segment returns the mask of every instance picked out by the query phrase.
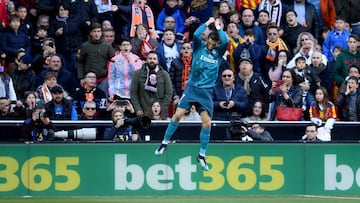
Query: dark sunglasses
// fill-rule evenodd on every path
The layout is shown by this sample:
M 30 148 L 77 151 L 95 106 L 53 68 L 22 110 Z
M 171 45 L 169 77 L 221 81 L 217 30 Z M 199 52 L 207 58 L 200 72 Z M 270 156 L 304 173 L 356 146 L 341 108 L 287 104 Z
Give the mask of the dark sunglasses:
M 272 33 L 268 33 L 268 35 L 274 35 L 274 36 L 278 34 L 279 33 L 275 33 L 271 32 Z
M 232 75 L 230 74 L 226 75 L 222 75 L 223 78 L 228 77 L 232 77 Z
M 97 108 L 92 108 L 86 107 L 85 109 L 89 111 L 89 110 L 93 111 Z

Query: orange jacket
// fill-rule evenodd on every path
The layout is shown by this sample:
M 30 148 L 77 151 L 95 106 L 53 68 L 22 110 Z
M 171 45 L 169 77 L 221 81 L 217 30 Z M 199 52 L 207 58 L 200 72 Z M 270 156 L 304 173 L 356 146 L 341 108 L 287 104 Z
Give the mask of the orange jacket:
M 334 28 L 335 23 L 336 19 L 336 13 L 335 6 L 333 0 L 320 0 L 320 9 L 322 17 L 323 23 L 323 24 L 329 26 L 330 28 Z

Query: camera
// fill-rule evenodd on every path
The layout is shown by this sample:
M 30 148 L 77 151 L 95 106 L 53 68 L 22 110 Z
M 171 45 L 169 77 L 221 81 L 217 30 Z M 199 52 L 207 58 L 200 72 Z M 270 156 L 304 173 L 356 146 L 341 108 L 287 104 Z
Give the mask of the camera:
M 54 47 L 54 43 L 53 42 L 49 42 L 48 45 L 49 47 L 53 48 Z
M 119 101 L 115 101 L 115 104 L 119 106 L 127 106 L 128 104 L 129 103 L 125 100 L 117 100 Z
M 95 140 L 96 138 L 97 132 L 96 128 L 83 128 L 81 129 L 71 130 L 65 131 L 63 130 L 55 132 L 55 137 L 58 138 L 64 139 L 81 140 Z
M 149 128 L 151 124 L 151 120 L 150 117 L 146 116 L 140 116 L 142 117 L 128 118 L 124 120 L 124 125 L 126 126 L 131 125 L 136 128 L 140 128 L 147 129 Z
M 226 107 L 229 105 L 229 101 L 227 101 L 222 105 Z
M 51 115 L 47 112 L 39 112 L 38 117 L 36 121 L 37 124 L 42 124 L 42 120 L 40 119 L 45 118 L 49 118 L 50 116 Z
M 228 128 L 227 129 L 230 134 L 230 139 L 241 140 L 243 136 L 244 137 L 246 136 L 246 132 L 244 131 L 242 127 L 248 128 L 248 123 L 240 118 L 242 117 L 236 113 L 234 115 L 234 112 L 231 116 L 230 124 Z

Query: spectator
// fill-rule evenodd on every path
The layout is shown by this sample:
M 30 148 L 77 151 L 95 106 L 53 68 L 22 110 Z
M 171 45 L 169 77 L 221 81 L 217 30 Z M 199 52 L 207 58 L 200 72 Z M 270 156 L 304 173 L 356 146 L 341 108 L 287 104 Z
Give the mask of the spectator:
M 150 108 L 151 109 L 147 110 L 146 115 L 152 120 L 168 120 L 170 119 L 166 116 L 165 115 L 163 110 L 162 110 L 160 102 L 156 100 L 152 101 L 154 102 L 151 102 Z
M 262 32 L 264 34 L 264 38 L 265 40 L 267 36 L 266 35 L 266 31 L 268 26 L 271 22 L 269 15 L 269 12 L 266 10 L 264 9 L 259 11 L 257 21 L 254 23 L 258 23 L 256 24 L 261 28 Z
M 247 122 L 252 121 L 267 121 L 268 119 L 266 116 L 266 108 L 267 108 L 264 103 L 258 100 L 251 104 L 247 115 L 247 116 L 242 120 Z
M 113 109 L 111 119 L 112 117 L 113 124 L 112 128 L 109 129 L 109 128 L 105 130 L 104 138 L 106 139 L 110 138 L 117 142 L 130 142 L 130 141 L 134 142 L 138 141 L 138 133 L 135 131 L 131 125 L 125 125 L 123 120 L 127 119 L 127 118 L 122 110 L 114 110 Z
M 63 2 L 70 6 L 70 10 L 71 12 L 69 17 L 73 17 L 80 20 L 80 25 L 82 29 L 80 31 L 81 34 L 83 39 L 82 41 L 86 41 L 87 40 L 89 35 L 89 31 L 91 30 L 91 25 L 94 23 L 98 23 L 98 14 L 96 5 L 94 0 L 88 0 L 84 1 L 80 0 L 63 0 Z
M 275 92 L 276 82 L 272 82 L 272 88 L 269 93 L 270 95 L 270 102 L 274 102 L 273 109 L 270 109 L 269 112 L 271 116 L 271 120 L 275 120 L 276 116 L 276 107 L 280 106 L 295 107 L 300 107 L 301 105 L 301 101 L 302 95 L 301 90 L 297 84 L 296 83 L 296 76 L 294 71 L 286 69 L 282 74 L 282 79 L 284 82 L 284 84 L 280 86 L 280 92 Z
M 244 36 L 244 43 L 240 43 L 237 47 L 233 53 L 234 61 L 234 73 L 238 73 L 239 71 L 239 65 L 238 67 L 239 61 L 243 58 L 250 58 L 254 63 L 253 68 L 254 72 L 261 74 L 261 62 L 264 56 L 262 56 L 262 55 L 264 51 L 262 51 L 263 47 L 255 43 L 255 37 L 256 35 L 253 29 L 250 28 L 245 31 Z
M 150 108 L 150 103 L 153 98 L 160 101 L 162 109 L 164 110 L 165 115 L 167 115 L 167 109 L 169 104 L 170 104 L 173 93 L 172 92 L 172 86 L 171 82 L 170 77 L 167 71 L 162 68 L 159 64 L 158 55 L 156 52 L 153 51 L 149 53 L 146 63 L 142 66 L 143 67 L 135 72 L 132 79 L 131 86 L 130 94 L 132 103 L 136 112 L 137 116 L 143 115 L 146 110 Z
M 111 119 L 111 112 L 116 109 L 119 110 L 123 111 L 126 118 L 132 118 L 136 117 L 135 111 L 133 106 L 129 100 L 114 100 L 108 107 L 106 112 L 110 114 L 106 117 Z
M 63 64 L 66 69 L 72 73 L 76 73 L 76 53 L 82 42 L 83 42 L 80 30 L 81 32 L 80 20 L 71 15 L 71 12 L 77 12 L 73 10 L 70 12 L 70 6 L 65 3 L 60 3 L 58 7 L 58 14 L 55 19 L 51 21 L 49 29 L 49 36 L 55 39 L 55 42 L 57 46 L 57 52 L 61 54 L 63 58 L 65 64 Z
M 41 26 L 37 28 L 35 34 L 31 36 L 31 55 L 34 56 L 42 52 L 42 42 L 44 39 L 48 37 L 48 27 L 42 26 Z
M 136 26 L 136 35 L 135 37 L 131 39 L 132 48 L 131 52 L 137 55 L 144 61 L 146 60 L 147 56 L 150 51 L 155 50 L 158 45 L 159 44 L 157 40 L 150 37 L 148 28 L 147 26 L 143 24 L 140 24 Z
M 44 103 L 44 104 L 52 100 L 51 88 L 55 87 L 56 86 L 61 86 L 61 85 L 57 83 L 57 73 L 52 71 L 49 71 L 45 73 L 44 79 L 44 83 L 41 85 L 37 87 L 36 92 L 39 98 L 40 102 Z M 68 92 L 64 90 L 64 97 L 68 99 L 71 99 L 71 97 Z
M 99 114 L 97 110 L 97 104 L 92 100 L 88 100 L 86 101 L 85 101 L 80 112 L 80 120 L 93 120 L 97 119 L 97 118 Z
M 309 35 L 304 34 L 300 34 L 298 38 L 298 40 L 299 42 L 301 38 L 301 44 L 302 44 L 300 49 L 299 52 L 295 52 L 295 54 L 293 58 L 291 59 L 287 65 L 287 68 L 290 69 L 294 68 L 296 66 L 295 62 L 297 58 L 301 56 L 305 58 L 306 60 L 306 65 L 310 65 L 311 63 L 311 57 L 314 50 L 315 50 L 316 40 L 311 40 L 311 36 L 310 38 Z M 326 66 L 328 61 L 325 55 L 323 55 L 323 62 Z
M 225 0 L 223 0 L 219 2 L 215 11 L 214 16 L 216 18 L 221 18 L 224 24 L 224 31 L 226 31 L 227 26 L 230 22 L 230 13 L 235 10 L 233 4 Z
M 309 28 L 311 34 L 317 39 L 318 39 L 320 35 L 320 31 L 319 20 L 316 14 L 316 10 L 313 4 L 310 3 L 305 0 L 295 0 L 289 5 L 289 9 L 291 9 L 295 10 L 298 15 L 298 19 L 299 23 L 305 27 Z
M 49 66 L 50 60 L 52 56 L 57 54 L 56 46 L 55 44 L 55 40 L 52 38 L 47 38 L 49 37 L 45 38 L 41 41 L 41 51 L 37 52 L 33 59 L 33 63 L 32 68 L 36 75 L 38 75 L 42 72 L 41 71 L 49 69 Z
M 13 108 L 14 112 L 14 113 L 18 119 L 25 119 L 30 118 L 35 107 L 38 101 L 37 95 L 36 92 L 32 91 L 27 91 L 25 93 L 22 101 L 18 101 L 19 105 L 18 104 Z
M 315 95 L 315 99 L 311 104 L 309 110 L 310 117 L 311 121 L 320 123 L 324 122 L 325 124 L 323 128 L 327 132 L 328 138 L 329 139 L 323 139 L 325 138 L 321 137 L 323 141 L 327 140 L 327 141 L 331 140 L 330 133 L 337 118 L 336 109 L 335 105 L 329 100 L 329 95 L 327 91 L 324 87 L 320 87 L 316 89 Z
M 163 38 L 159 45 L 156 49 L 157 54 L 158 52 L 159 61 L 159 65 L 161 65 L 168 73 L 170 70 L 170 66 L 172 61 L 180 56 L 180 52 L 181 44 L 177 41 L 176 40 L 174 31 L 170 30 L 166 30 L 165 29 Z
M 79 83 L 76 79 L 74 75 L 70 72 L 63 66 L 63 62 L 62 58 L 58 55 L 54 55 L 50 57 L 48 70 L 44 70 L 40 73 L 38 77 L 37 84 L 39 85 L 43 84 L 44 80 L 44 76 L 49 72 L 51 71 L 56 73 L 57 75 L 57 83 L 61 85 L 70 95 L 74 95 L 74 92 L 77 87 L 79 87 Z
M 354 34 L 351 34 L 348 39 L 347 43 L 349 48 L 348 50 L 344 50 L 337 56 L 333 71 L 333 76 L 337 86 L 341 85 L 345 79 L 345 78 L 348 74 L 348 70 L 350 65 L 355 65 L 360 67 L 360 52 L 358 49 L 358 45 L 360 41 L 360 37 Z
M 164 31 L 169 29 L 174 31 L 175 32 L 175 36 L 176 40 L 180 41 L 181 42 L 185 41 L 186 39 L 185 35 L 183 33 L 185 32 L 179 32 L 176 28 L 176 22 L 174 17 L 172 16 L 168 16 L 164 18 L 162 29 L 161 31 L 158 27 L 156 31 L 156 37 L 158 42 L 159 42 L 163 39 Z
M 20 19 L 20 27 L 19 29 L 23 30 L 27 35 L 31 35 L 34 31 L 32 23 L 28 20 L 28 12 L 27 8 L 23 5 L 18 5 L 16 9 L 16 14 Z
M 229 68 L 221 73 L 222 81 L 221 83 L 217 83 L 213 90 L 213 94 L 212 98 L 213 98 L 214 111 L 213 120 L 231 121 L 232 112 L 242 113 L 240 114 L 245 115 L 248 107 L 248 100 L 245 89 L 240 85 L 235 83 L 235 79 L 234 74 Z
M 80 55 L 78 60 L 77 75 L 80 80 L 81 86 L 84 82 L 85 73 L 91 71 L 95 73 L 97 77 L 98 88 L 104 91 L 107 97 L 108 91 L 108 81 L 106 80 L 108 72 L 107 64 L 115 54 L 115 53 L 111 45 L 106 42 L 102 39 L 102 29 L 100 24 L 94 23 L 91 27 L 90 37 L 88 41 L 83 43 L 80 48 Z
M 331 91 L 331 87 L 333 82 L 332 71 L 332 67 L 330 67 L 330 63 L 326 66 L 323 61 L 323 57 L 322 53 L 318 51 L 314 51 L 311 57 L 312 64 L 311 62 L 310 66 L 310 70 L 311 68 L 320 79 L 321 83 L 321 86 L 325 87 L 329 93 Z
M 287 63 L 289 58 L 289 52 L 285 50 L 280 50 L 277 54 L 275 61 L 270 67 L 268 71 L 268 76 L 271 81 L 280 80 L 281 80 L 281 77 L 282 73 L 286 68 Z
M 14 87 L 12 78 L 6 73 L 4 71 L 4 67 L 0 65 L 0 97 L 3 97 L 8 98 L 12 101 L 16 101 L 17 99 L 16 93 Z
M 179 5 L 179 4 L 178 0 L 166 0 L 163 8 L 159 14 L 156 20 L 156 26 L 157 30 L 163 31 L 167 29 L 166 26 L 167 24 L 171 24 L 173 27 L 174 32 L 184 33 L 185 31 L 185 19 L 186 15 L 185 13 Z M 174 18 L 169 18 L 167 17 L 171 16 Z
M 296 54 L 294 53 L 296 46 L 297 40 L 299 35 L 304 32 L 308 32 L 308 28 L 303 26 L 298 22 L 297 15 L 296 11 L 292 10 L 288 10 L 286 13 L 286 24 L 283 30 L 283 35 L 281 36 L 287 45 L 291 54 L 292 55 Z
M 0 120 L 4 120 L 15 119 L 16 117 L 16 115 L 14 113 L 10 103 L 11 103 L 10 99 L 6 97 L 0 97 Z
M 344 18 L 346 22 L 350 22 L 348 23 L 350 24 L 352 29 L 352 33 L 358 35 L 356 36 L 360 36 L 360 14 L 359 16 L 360 11 L 359 2 L 356 0 L 334 0 L 335 7 L 336 11 L 336 16 Z
M 192 57 L 193 51 L 192 46 L 190 42 L 184 42 L 181 46 L 181 57 L 174 59 L 171 63 L 170 72 L 169 72 L 172 84 L 173 90 L 173 98 L 174 104 L 178 102 L 186 86 L 188 78 L 189 78 L 189 74 L 191 70 Z
M 259 73 L 255 73 L 253 70 L 253 64 L 251 60 L 246 58 L 244 58 L 240 60 L 239 65 L 240 72 L 236 75 L 235 80 L 236 83 L 244 87 L 248 100 L 249 104 L 250 104 L 258 100 L 259 100 L 263 101 L 266 105 L 268 103 L 268 99 L 269 87 L 265 81 L 263 79 Z
M 27 54 L 31 54 L 31 43 L 29 37 L 25 31 L 21 29 L 20 28 L 20 18 L 17 16 L 11 16 L 9 20 L 9 26 L 2 32 L 1 37 L 1 48 L 4 54 L 6 54 L 6 65 L 10 64 L 10 63 L 14 62 L 17 53 L 20 48 L 24 49 Z
M 116 46 L 115 41 L 115 31 L 111 28 L 102 28 L 103 32 L 102 30 L 103 34 L 104 40 L 111 45 L 114 50 L 115 50 Z
M 188 19 L 191 18 L 196 18 L 192 21 L 196 21 L 197 26 L 193 27 L 196 29 L 199 25 L 200 24 L 205 23 L 209 18 L 213 16 L 213 0 L 207 0 L 199 2 L 195 0 L 183 0 L 183 6 L 184 8 L 188 8 Z
M 332 52 L 335 47 L 338 46 L 342 47 L 344 49 L 348 49 L 347 41 L 348 39 L 351 34 L 349 31 L 345 29 L 345 20 L 341 18 L 338 17 L 335 22 L 335 29 L 331 30 L 330 32 L 325 39 L 325 40 L 322 47 L 323 48 L 323 52 L 325 55 L 329 60 L 333 60 L 333 57 Z
M 97 78 L 95 73 L 90 71 L 90 72 L 86 73 L 85 75 L 84 82 L 83 86 L 82 86 L 76 90 L 74 96 L 73 100 L 73 104 L 76 109 L 78 113 L 80 113 L 84 107 L 85 103 L 88 101 L 92 101 L 95 103 L 97 110 L 98 117 L 102 117 L 106 116 L 104 115 L 106 111 L 107 105 L 107 99 L 105 94 L 101 89 L 97 88 L 96 87 L 96 80 Z
M 14 70 L 9 74 L 13 81 L 13 83 L 17 98 L 24 98 L 24 93 L 27 91 L 35 91 L 36 87 L 36 82 L 37 78 L 31 68 L 32 61 L 32 57 L 28 54 L 27 54 L 20 57 L 19 60 L 17 68 Z
M 130 19 L 129 26 L 129 34 L 126 36 L 131 38 L 135 37 L 136 27 L 137 25 L 141 24 L 145 24 L 149 29 L 149 34 L 151 38 L 156 39 L 155 26 L 155 20 L 152 9 L 147 5 L 147 0 L 134 0 L 132 4 L 130 5 L 119 5 L 121 4 L 113 5 L 112 8 L 113 12 L 117 12 L 124 13 L 128 14 L 128 19 Z
M 230 65 L 234 73 L 236 70 L 236 64 L 234 56 L 234 53 L 237 48 L 239 45 L 244 43 L 245 41 L 239 34 L 238 24 L 231 22 L 227 24 L 227 32 L 229 44 L 224 56 L 223 55 L 223 59 L 226 55 L 227 62 L 228 60 Z M 245 37 L 246 39 L 246 35 L 245 33 Z
M 287 12 L 288 8 L 286 4 L 285 4 L 280 0 L 264 0 L 258 5 L 257 9 L 259 13 L 262 10 L 266 10 L 268 11 L 268 15 L 270 19 L 270 23 L 271 22 L 275 24 L 279 27 L 283 27 L 285 24 L 285 13 Z
M 131 82 L 133 75 L 135 71 L 140 69 L 142 65 L 142 61 L 138 56 L 131 52 L 132 48 L 131 43 L 129 39 L 124 38 L 120 45 L 120 53 L 115 56 L 111 59 L 111 63 L 109 65 L 108 73 L 109 91 L 108 89 L 109 95 L 109 99 L 110 101 L 122 99 L 130 99 L 130 92 Z
M 34 109 L 30 118 L 26 119 L 23 124 L 21 131 L 21 138 L 24 140 L 29 140 L 35 142 L 44 142 L 54 140 L 54 135 L 55 127 L 52 123 L 51 120 L 45 110 L 45 106 L 39 105 L 34 107 Z
M 246 128 L 245 126 L 241 126 L 242 130 L 246 133 L 246 135 L 250 136 L 253 140 L 268 141 L 272 141 L 274 140 L 271 135 L 265 128 L 262 124 L 258 123 L 254 123 L 251 125 L 251 129 Z
M 307 133 L 303 136 L 301 140 L 305 142 L 321 142 L 321 140 L 317 138 L 318 134 L 318 126 L 315 124 L 310 124 L 306 126 L 306 130 L 305 133 Z
M 265 44 L 265 41 L 264 34 L 259 26 L 258 26 L 254 24 L 255 20 L 254 15 L 254 11 L 250 9 L 244 9 L 242 12 L 241 22 L 242 22 L 239 26 L 239 32 L 240 36 L 244 37 L 245 31 L 246 29 L 251 28 L 254 30 L 255 34 L 255 43 L 261 46 Z
M 64 98 L 63 92 L 64 92 L 63 88 L 59 86 L 56 86 L 51 89 L 52 98 L 54 99 L 45 104 L 46 112 L 48 112 L 51 119 L 54 120 L 78 120 L 76 111 L 72 104 L 71 100 Z
M 276 61 L 276 59 L 275 61 L 277 55 L 280 50 L 284 50 L 288 51 L 288 48 L 286 44 L 280 37 L 280 28 L 274 24 L 270 24 L 267 29 L 267 38 L 266 43 L 264 49 L 265 60 L 264 64 L 265 70 L 263 68 L 262 77 L 266 77 L 265 80 L 269 81 L 268 74 L 270 67 L 274 66 Z
M 347 83 L 348 79 L 352 76 L 354 76 L 358 78 L 359 78 L 359 85 L 360 83 L 360 67 L 359 67 L 355 65 L 350 65 L 349 70 L 348 76 L 346 77 L 344 81 L 340 86 L 338 90 L 339 94 L 341 92 L 345 92 L 347 87 Z
M 359 121 L 360 119 L 360 95 L 358 78 L 354 76 L 349 77 L 349 78 L 347 82 L 347 86 L 345 91 L 340 93 L 334 102 L 337 106 L 339 110 L 340 114 L 339 113 L 340 120 L 345 121 Z

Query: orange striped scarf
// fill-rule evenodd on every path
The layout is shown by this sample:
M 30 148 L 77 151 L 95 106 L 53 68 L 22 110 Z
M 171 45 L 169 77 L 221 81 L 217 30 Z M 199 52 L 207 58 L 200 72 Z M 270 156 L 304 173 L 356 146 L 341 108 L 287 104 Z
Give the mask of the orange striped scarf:
M 181 58 L 183 62 L 184 66 L 184 68 L 182 74 L 182 90 L 184 90 L 186 86 L 190 70 L 191 70 L 191 65 L 192 57 L 191 55 L 188 57 L 182 56 L 182 58 Z
M 276 57 L 276 51 L 285 50 L 287 51 L 288 49 L 286 43 L 281 39 L 279 38 L 273 43 L 267 40 L 266 43 L 269 47 L 267 52 L 266 59 L 272 62 L 274 62 Z

